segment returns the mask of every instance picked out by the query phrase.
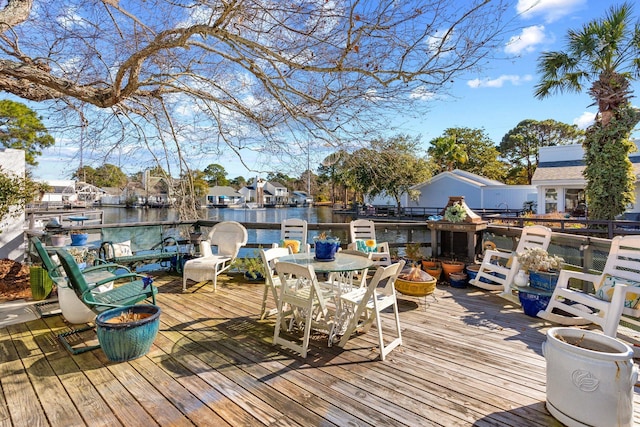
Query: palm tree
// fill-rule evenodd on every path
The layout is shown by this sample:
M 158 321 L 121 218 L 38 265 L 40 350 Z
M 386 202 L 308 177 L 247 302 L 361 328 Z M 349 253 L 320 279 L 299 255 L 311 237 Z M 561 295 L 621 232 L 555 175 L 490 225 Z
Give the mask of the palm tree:
M 595 124 L 587 130 L 584 144 L 586 167 L 584 174 L 587 181 L 586 193 L 591 217 L 597 219 L 612 219 L 625 211 L 627 205 L 634 201 L 634 177 L 628 155 L 634 146 L 629 140 L 630 133 L 640 119 L 640 113 L 631 107 L 629 100 L 632 94 L 629 83 L 640 76 L 640 23 L 632 23 L 632 4 L 625 3 L 618 7 L 613 6 L 603 19 L 594 20 L 586 24 L 579 31 L 569 30 L 566 51 L 545 52 L 540 58 L 538 66 L 542 76 L 535 90 L 535 96 L 542 99 L 556 93 L 569 92 L 582 92 L 589 83 L 587 92 L 599 108 Z
M 433 139 L 430 143 L 432 145 L 427 151 L 429 155 L 438 166 L 438 171 L 446 170 L 447 171 L 452 171 L 456 166 L 467 162 L 468 158 L 467 152 L 462 145 L 457 142 L 457 137 L 455 133 L 451 133 L 444 136 Z

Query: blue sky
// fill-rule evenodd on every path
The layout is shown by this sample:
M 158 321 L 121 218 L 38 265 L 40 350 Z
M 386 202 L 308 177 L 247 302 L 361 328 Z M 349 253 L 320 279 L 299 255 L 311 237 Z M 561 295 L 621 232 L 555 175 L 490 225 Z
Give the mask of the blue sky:
M 506 36 L 503 50 L 494 54 L 502 59 L 493 60 L 486 65 L 481 73 L 468 74 L 460 77 L 454 82 L 449 95 L 427 100 L 431 109 L 423 118 L 415 120 L 395 119 L 395 123 L 398 127 L 394 132 L 421 136 L 426 151 L 430 140 L 439 136 L 449 127 L 482 128 L 497 145 L 504 135 L 521 121 L 527 119 L 543 120 L 550 119 L 585 127 L 592 122 L 596 110 L 587 94 L 558 94 L 544 100 L 533 98 L 534 86 L 538 83 L 537 60 L 542 51 L 562 50 L 566 43 L 567 29 L 578 29 L 591 20 L 603 17 L 612 5 L 620 5 L 621 1 L 601 0 L 513 0 L 509 14 L 512 19 L 513 32 Z M 77 146 L 59 144 L 39 158 L 40 165 L 34 172 L 35 178 L 52 179 L 68 179 L 77 165 Z M 202 169 L 212 162 L 224 165 L 230 179 L 240 175 L 249 178 L 256 174 L 247 170 L 231 155 L 225 155 L 220 158 L 207 158 L 191 167 Z M 123 168 L 126 173 L 132 173 L 145 168 L 138 164 Z M 100 166 L 92 162 L 85 152 L 85 163 L 95 167 Z M 640 8 L 636 7 L 634 11 L 636 19 L 640 14 Z M 246 157 L 246 161 L 250 166 L 253 160 Z M 638 83 L 631 86 L 637 91 Z

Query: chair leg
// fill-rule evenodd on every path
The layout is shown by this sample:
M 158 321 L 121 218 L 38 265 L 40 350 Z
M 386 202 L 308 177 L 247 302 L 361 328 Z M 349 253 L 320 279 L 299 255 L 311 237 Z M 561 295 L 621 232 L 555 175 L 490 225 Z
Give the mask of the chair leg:
M 260 316 L 260 320 L 264 320 L 266 316 L 266 306 L 268 295 L 269 288 L 270 286 L 269 285 L 265 283 L 263 295 L 261 310 Z
M 399 312 L 396 301 L 393 305 L 394 311 L 394 320 L 396 328 L 397 336 L 390 343 L 385 346 L 384 341 L 382 329 L 382 323 L 380 318 L 379 313 L 375 313 L 376 317 L 376 324 L 378 331 L 378 336 L 380 349 L 380 356 L 382 361 L 384 361 L 387 354 L 391 352 L 394 348 L 402 344 L 401 330 L 399 316 Z

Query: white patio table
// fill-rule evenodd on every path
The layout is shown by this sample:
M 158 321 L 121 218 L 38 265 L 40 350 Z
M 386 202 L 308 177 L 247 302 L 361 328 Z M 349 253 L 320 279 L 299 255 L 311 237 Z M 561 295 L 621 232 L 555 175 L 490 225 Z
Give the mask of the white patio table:
M 340 297 L 341 293 L 350 291 L 353 285 L 353 277 L 354 273 L 376 266 L 373 260 L 365 257 L 337 252 L 334 260 L 327 261 L 323 260 L 317 260 L 314 252 L 287 255 L 279 258 L 278 262 L 288 262 L 306 266 L 311 265 L 314 269 L 316 274 L 321 273 L 328 275 L 328 281 L 320 284 L 320 286 L 325 288 L 330 286 L 333 293 L 335 305 L 335 319 L 334 326 L 329 334 L 328 342 L 330 347 L 335 339 L 336 335 L 343 333 L 346 326 L 346 310 L 344 313 Z

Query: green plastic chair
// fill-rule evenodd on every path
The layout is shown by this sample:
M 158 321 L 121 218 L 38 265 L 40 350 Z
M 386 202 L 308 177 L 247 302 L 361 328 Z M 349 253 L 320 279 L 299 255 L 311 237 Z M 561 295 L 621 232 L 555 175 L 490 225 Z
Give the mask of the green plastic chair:
M 154 306 L 156 302 L 157 287 L 153 286 L 151 278 L 131 272 L 111 276 L 91 283 L 80 269 L 73 256 L 63 249 L 59 249 L 56 253 L 66 274 L 69 284 L 84 303 L 94 311 L 99 312 L 105 309 L 132 305 L 150 298 Z M 91 292 L 98 288 L 118 282 L 117 286 L 101 292 Z

